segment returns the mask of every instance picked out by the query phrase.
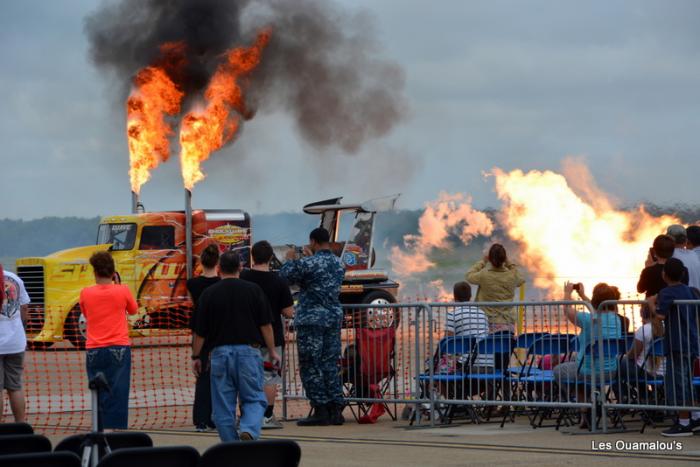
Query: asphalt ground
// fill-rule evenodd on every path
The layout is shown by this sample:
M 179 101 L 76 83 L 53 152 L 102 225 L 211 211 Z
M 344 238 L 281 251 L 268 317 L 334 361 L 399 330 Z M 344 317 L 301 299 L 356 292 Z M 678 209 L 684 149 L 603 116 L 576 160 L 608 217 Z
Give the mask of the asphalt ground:
M 553 428 L 532 429 L 524 419 L 500 428 L 497 423 L 474 424 L 458 424 L 432 428 L 428 426 L 410 428 L 405 421 L 393 422 L 387 418 L 374 425 L 360 425 L 351 419 L 343 426 L 319 427 L 297 427 L 294 422 L 284 422 L 284 429 L 263 431 L 263 439 L 292 439 L 300 444 L 302 452 L 302 466 L 448 466 L 475 465 L 628 465 L 649 466 L 661 464 L 676 465 L 698 465 L 700 461 L 700 436 L 672 440 L 659 435 L 660 429 L 648 429 L 643 435 L 636 431 L 621 433 L 591 435 L 574 429 L 557 433 Z M 202 452 L 220 441 L 215 433 L 200 433 L 184 430 L 146 430 L 157 446 L 190 445 Z M 676 449 L 636 449 L 635 442 L 652 443 L 658 441 L 669 444 L 677 440 L 681 445 Z M 63 436 L 52 435 L 52 443 L 57 443 Z M 611 449 L 605 449 L 605 443 L 610 443 Z

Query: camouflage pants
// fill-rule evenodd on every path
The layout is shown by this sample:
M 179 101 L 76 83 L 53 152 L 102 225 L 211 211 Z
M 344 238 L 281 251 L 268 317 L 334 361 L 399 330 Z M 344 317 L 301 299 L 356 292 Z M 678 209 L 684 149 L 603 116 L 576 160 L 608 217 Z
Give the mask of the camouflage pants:
M 312 406 L 318 406 L 333 402 L 339 404 L 343 404 L 343 392 L 339 374 L 339 360 L 341 356 L 340 327 L 329 327 L 304 325 L 296 327 L 300 372 L 301 380 L 307 397 L 310 401 Z

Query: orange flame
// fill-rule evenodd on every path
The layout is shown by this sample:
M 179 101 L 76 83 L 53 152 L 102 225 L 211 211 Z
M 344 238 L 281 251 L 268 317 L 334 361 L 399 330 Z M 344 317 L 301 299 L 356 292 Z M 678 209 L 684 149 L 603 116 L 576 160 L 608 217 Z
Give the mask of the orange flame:
M 560 297 L 564 280 L 583 282 L 589 293 L 596 282 L 606 282 L 619 287 L 623 295 L 635 295 L 636 282 L 653 239 L 664 232 L 668 225 L 680 222 L 675 216 L 655 217 L 646 212 L 643 205 L 632 211 L 616 210 L 608 196 L 598 188 L 586 166 L 579 161 L 569 158 L 564 163 L 566 177 L 551 171 L 531 171 L 527 173 L 517 170 L 507 173 L 499 169 L 493 169 L 498 197 L 503 201 L 501 221 L 509 237 L 519 243 L 522 249 L 519 253 L 520 261 L 531 272 L 536 287 L 547 290 L 552 297 Z
M 197 182 L 205 178 L 200 165 L 214 151 L 218 150 L 235 136 L 240 125 L 241 116 L 251 118 L 246 109 L 241 80 L 259 65 L 262 53 L 269 41 L 271 32 L 268 28 L 258 33 L 256 41 L 251 47 L 241 47 L 230 50 L 226 56 L 226 62 L 218 67 L 205 92 L 206 107 L 202 110 L 192 110 L 183 118 L 180 133 L 181 159 L 181 169 L 185 188 L 191 190 Z
M 419 220 L 419 235 L 404 235 L 404 249 L 394 246 L 391 251 L 390 258 L 393 271 L 400 276 L 406 277 L 410 275 L 427 271 L 436 265 L 428 258 L 432 250 L 449 248 L 448 241 L 449 236 L 457 236 L 464 244 L 468 244 L 473 238 L 479 235 L 490 236 L 494 227 L 490 218 L 484 213 L 471 208 L 471 198 L 461 193 L 451 194 L 441 192 L 438 200 L 426 204 L 426 208 Z
M 567 280 L 584 283 L 589 295 L 595 283 L 604 282 L 617 286 L 625 297 L 636 296 L 636 283 L 648 251 L 657 235 L 664 233 L 668 225 L 681 223 L 677 217 L 668 215 L 653 217 L 641 206 L 629 211 L 616 209 L 611 198 L 598 187 L 588 169 L 579 159 L 568 158 L 563 161 L 563 175 L 552 171 L 531 171 L 526 173 L 521 170 L 506 172 L 498 168 L 492 169 L 497 195 L 503 203 L 497 217 L 499 225 L 511 240 L 518 244 L 518 248 L 508 253 L 527 269 L 535 287 L 546 291 L 551 298 L 561 298 L 563 283 Z M 478 235 L 490 236 L 495 228 L 487 215 L 472 208 L 470 198 L 465 194 L 441 194 L 438 200 L 427 204 L 419 222 L 419 234 L 404 236 L 404 248 L 392 247 L 390 258 L 394 272 L 405 279 L 437 267 L 429 258 L 434 249 L 450 249 L 447 239 L 451 235 L 458 235 L 465 245 Z M 447 297 L 449 293 L 438 280 L 427 285 L 441 297 Z
M 142 185 L 150 179 L 150 171 L 169 158 L 170 152 L 168 137 L 173 133 L 170 124 L 165 121 L 165 115 L 176 115 L 179 111 L 183 94 L 172 81 L 167 71 L 182 66 L 184 59 L 182 53 L 184 47 L 183 43 L 167 43 L 160 48 L 163 55 L 161 63 L 141 69 L 134 79 L 134 87 L 127 101 L 127 134 L 130 159 L 130 167 L 129 172 L 132 191 L 139 193 Z

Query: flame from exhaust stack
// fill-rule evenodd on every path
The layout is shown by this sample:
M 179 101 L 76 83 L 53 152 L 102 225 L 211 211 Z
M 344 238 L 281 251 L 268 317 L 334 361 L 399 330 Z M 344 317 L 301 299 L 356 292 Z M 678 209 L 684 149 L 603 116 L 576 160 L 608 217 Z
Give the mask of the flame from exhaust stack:
M 160 63 L 141 69 L 133 80 L 134 87 L 127 101 L 127 132 L 130 166 L 129 173 L 132 191 L 138 194 L 142 185 L 150 179 L 150 171 L 169 159 L 170 151 L 168 138 L 173 132 L 171 126 L 165 119 L 166 115 L 176 115 L 180 110 L 180 105 L 183 95 L 171 79 L 168 73 L 183 65 L 182 53 L 185 45 L 181 43 L 166 43 L 161 48 L 162 57 Z
M 606 282 L 619 288 L 624 296 L 636 294 L 636 283 L 649 249 L 657 235 L 664 233 L 668 225 L 681 222 L 675 216 L 652 217 L 642 206 L 630 211 L 616 210 L 608 196 L 598 188 L 588 169 L 582 162 L 569 158 L 563 163 L 566 176 L 550 171 L 532 171 L 525 173 L 519 169 L 508 173 L 497 168 L 493 170 L 496 191 L 503 204 L 499 220 L 509 237 L 520 244 L 519 260 L 528 269 L 536 287 L 548 291 L 553 298 L 561 296 L 563 281 L 583 282 L 589 293 L 597 282 Z
M 430 260 L 430 254 L 433 249 L 446 249 L 450 247 L 448 240 L 453 236 L 457 236 L 466 246 L 476 235 L 489 236 L 493 231 L 494 227 L 490 218 L 484 213 L 471 208 L 471 197 L 461 193 L 451 194 L 442 191 L 437 200 L 426 204 L 425 210 L 419 220 L 419 231 L 417 235 L 404 235 L 404 250 L 396 246 L 391 249 L 390 259 L 393 271 L 397 274 L 404 277 L 427 271 L 435 266 L 434 262 Z
M 262 53 L 270 38 L 270 30 L 266 29 L 258 33 L 255 44 L 250 47 L 240 47 L 230 50 L 226 56 L 226 61 L 218 67 L 205 92 L 206 107 L 202 110 L 193 110 L 183 117 L 179 136 L 181 149 L 180 157 L 182 177 L 186 189 L 191 190 L 195 184 L 206 177 L 201 169 L 201 163 L 209 158 L 211 153 L 219 149 L 236 135 L 240 125 L 241 118 L 252 118 L 246 109 L 243 91 L 241 87 L 243 79 L 259 65 Z

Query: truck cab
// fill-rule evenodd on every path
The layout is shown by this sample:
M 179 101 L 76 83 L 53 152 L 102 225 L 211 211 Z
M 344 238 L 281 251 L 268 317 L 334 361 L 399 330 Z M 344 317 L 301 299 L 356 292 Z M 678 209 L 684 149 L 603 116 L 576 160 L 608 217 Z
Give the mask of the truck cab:
M 95 245 L 81 247 L 60 251 L 44 257 L 21 258 L 17 260 L 17 273 L 23 280 L 32 301 L 28 326 L 29 347 L 46 348 L 67 338 L 75 347 L 83 348 L 85 344 L 85 321 L 79 307 L 79 295 L 83 288 L 95 284 L 89 257 L 97 251 L 109 251 L 114 260 L 116 269 L 115 281 L 127 285 L 137 299 L 139 311 L 135 317 L 130 317 L 131 331 L 133 336 L 147 336 L 164 329 L 184 329 L 188 327 L 192 306 L 186 288 L 186 278 L 185 213 L 181 211 L 167 211 L 103 217 L 98 227 Z M 235 210 L 195 210 L 192 215 L 192 235 L 193 259 L 198 258 L 199 253 L 211 243 L 217 243 L 221 251 L 238 250 L 244 265 L 250 262 L 250 218 L 246 212 Z
M 386 305 L 397 302 L 399 284 L 390 279 L 386 271 L 374 268 L 376 255 L 374 249 L 374 230 L 376 217 L 379 213 L 394 209 L 398 194 L 357 204 L 345 204 L 342 197 L 329 199 L 307 204 L 302 210 L 307 214 L 319 216 L 319 226 L 325 228 L 330 234 L 332 251 L 338 256 L 346 270 L 344 282 L 341 287 L 340 300 L 342 304 Z M 345 325 L 349 327 L 363 326 L 382 327 L 399 324 L 395 309 L 381 308 L 359 308 L 354 311 L 347 309 Z M 279 268 L 285 262 L 285 252 L 292 245 L 274 246 L 275 256 L 272 266 Z

